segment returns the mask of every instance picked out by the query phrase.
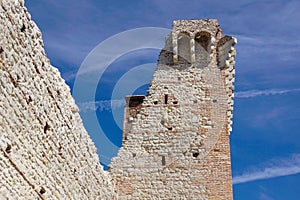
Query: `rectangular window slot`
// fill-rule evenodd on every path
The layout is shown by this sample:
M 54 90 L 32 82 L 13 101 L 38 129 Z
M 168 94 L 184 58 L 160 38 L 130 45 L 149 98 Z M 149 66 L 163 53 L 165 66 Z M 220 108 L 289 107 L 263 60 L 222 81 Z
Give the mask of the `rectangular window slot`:
M 168 102 L 168 95 L 166 94 L 164 99 L 164 103 L 167 104 Z
M 162 156 L 162 165 L 165 166 L 166 164 L 165 156 Z

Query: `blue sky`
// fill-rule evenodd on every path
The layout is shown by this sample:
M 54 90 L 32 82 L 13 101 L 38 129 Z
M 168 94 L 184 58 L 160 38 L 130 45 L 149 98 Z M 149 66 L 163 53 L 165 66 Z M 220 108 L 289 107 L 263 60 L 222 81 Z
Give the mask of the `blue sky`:
M 42 31 L 47 54 L 54 66 L 58 67 L 67 83 L 72 87 L 78 70 L 84 60 L 93 49 L 102 42 L 117 34 L 130 29 L 145 27 L 160 27 L 170 29 L 173 19 L 190 19 L 217 18 L 225 34 L 231 35 L 238 38 L 236 64 L 236 88 L 233 131 L 231 135 L 231 147 L 234 188 L 234 198 L 245 200 L 296 200 L 300 198 L 300 108 L 299 104 L 300 92 L 300 11 L 300 2 L 296 0 L 219 1 L 215 0 L 206 1 L 200 0 L 181 1 L 177 0 L 132 0 L 128 1 L 80 0 L 75 1 L 67 0 L 26 0 L 26 5 L 36 23 Z M 120 145 L 121 131 L 114 119 L 112 110 L 122 110 L 122 102 L 114 101 L 114 107 L 110 106 L 111 95 L 117 81 L 134 67 L 147 63 L 155 63 L 160 50 L 146 48 L 127 53 L 115 59 L 103 74 L 97 88 L 96 96 L 92 105 L 88 103 L 80 105 L 82 111 L 96 108 L 98 120 L 110 140 L 116 145 Z M 101 142 L 96 133 L 90 133 L 101 155 Z M 135 93 L 145 93 L 145 86 L 141 86 Z

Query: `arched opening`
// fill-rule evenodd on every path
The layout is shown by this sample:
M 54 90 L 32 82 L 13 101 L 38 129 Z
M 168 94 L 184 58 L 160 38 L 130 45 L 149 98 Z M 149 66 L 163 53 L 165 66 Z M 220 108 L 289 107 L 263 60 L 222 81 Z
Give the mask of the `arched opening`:
M 178 34 L 178 64 L 182 64 L 186 65 L 191 63 L 190 43 L 190 38 L 189 33 L 185 32 L 182 32 Z
M 198 32 L 195 36 L 195 59 L 196 63 L 195 63 L 197 67 L 201 67 L 202 68 L 207 67 L 210 61 L 210 53 L 211 37 L 210 33 L 206 32 Z

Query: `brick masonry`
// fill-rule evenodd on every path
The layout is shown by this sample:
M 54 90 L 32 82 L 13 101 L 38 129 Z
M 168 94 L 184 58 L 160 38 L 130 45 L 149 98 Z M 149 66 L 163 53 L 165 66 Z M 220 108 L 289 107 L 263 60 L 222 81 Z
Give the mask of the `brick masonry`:
M 104 171 L 99 163 L 95 147 L 83 125 L 69 88 L 61 77 L 57 69 L 51 65 L 44 52 L 41 33 L 25 8 L 23 0 L 0 0 L 0 172 L 0 199 L 194 199 L 225 200 L 232 199 L 232 188 L 229 137 L 232 121 L 235 47 L 236 39 L 230 36 L 224 36 L 216 20 L 182 20 L 174 21 L 172 31 L 166 40 L 166 44 L 159 57 L 158 66 L 154 74 L 147 96 L 126 97 L 126 104 L 124 115 L 123 143 L 117 157 L 113 159 L 108 172 Z

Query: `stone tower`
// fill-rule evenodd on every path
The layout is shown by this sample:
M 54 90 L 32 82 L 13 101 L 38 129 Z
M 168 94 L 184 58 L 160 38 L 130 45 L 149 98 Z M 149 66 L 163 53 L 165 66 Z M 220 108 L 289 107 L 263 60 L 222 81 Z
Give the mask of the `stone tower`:
M 211 19 L 207 20 L 184 20 L 174 21 L 172 31 L 166 40 L 166 44 L 159 57 L 158 66 L 151 81 L 147 96 L 138 96 L 126 97 L 123 137 L 123 143 L 117 157 L 112 160 L 109 171 L 116 185 L 116 189 L 120 199 L 206 199 L 227 200 L 232 199 L 232 184 L 230 154 L 229 135 L 231 131 L 232 119 L 234 80 L 234 63 L 236 39 L 230 36 L 223 36 L 217 20 Z

